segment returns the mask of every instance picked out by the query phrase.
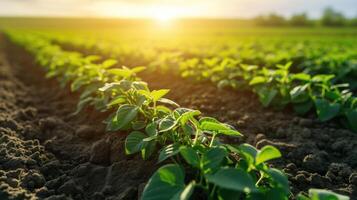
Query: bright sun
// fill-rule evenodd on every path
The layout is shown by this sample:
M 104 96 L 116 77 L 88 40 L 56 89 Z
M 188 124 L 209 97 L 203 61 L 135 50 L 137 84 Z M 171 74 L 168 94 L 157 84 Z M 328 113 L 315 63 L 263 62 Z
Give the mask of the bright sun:
M 168 7 L 164 8 L 162 7 L 158 9 L 156 9 L 153 13 L 153 18 L 160 23 L 167 24 L 170 22 L 170 24 L 172 20 L 178 17 L 178 11 L 172 8 L 173 7 Z

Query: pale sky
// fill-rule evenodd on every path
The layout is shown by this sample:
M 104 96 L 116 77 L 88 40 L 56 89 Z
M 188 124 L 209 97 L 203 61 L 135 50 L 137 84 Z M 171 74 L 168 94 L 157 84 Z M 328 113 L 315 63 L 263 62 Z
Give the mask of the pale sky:
M 207 17 L 234 18 L 247 18 L 272 12 L 275 12 L 285 16 L 289 16 L 294 13 L 306 11 L 310 17 L 316 18 L 320 16 L 323 9 L 330 6 L 337 10 L 342 12 L 348 17 L 353 17 L 357 16 L 357 0 L 0 0 L 0 16 L 72 16 L 127 17 L 135 17 L 139 18 L 146 17 Z

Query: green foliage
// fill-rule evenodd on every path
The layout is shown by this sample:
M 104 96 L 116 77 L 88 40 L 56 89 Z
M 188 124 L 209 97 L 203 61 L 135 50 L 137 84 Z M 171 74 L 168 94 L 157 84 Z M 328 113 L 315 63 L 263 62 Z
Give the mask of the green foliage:
M 100 111 L 111 113 L 105 122 L 109 131 L 115 131 L 124 130 L 129 132 L 125 142 L 125 153 L 130 154 L 140 153 L 143 159 L 147 159 L 153 156 L 159 148 L 158 162 L 168 162 L 172 160 L 175 164 L 164 165 L 156 171 L 147 184 L 144 190 L 142 199 L 188 199 L 199 189 L 201 195 L 211 199 L 227 199 L 237 196 L 248 199 L 287 199 L 290 193 L 287 177 L 280 171 L 270 167 L 265 163 L 281 156 L 279 150 L 271 146 L 266 146 L 259 150 L 248 144 L 242 144 L 238 146 L 225 144 L 220 140 L 220 135 L 239 137 L 243 135 L 232 127 L 213 118 L 201 116 L 201 111 L 180 107 L 174 102 L 164 97 L 170 90 L 150 90 L 147 84 L 136 76 L 146 67 L 139 67 L 129 68 L 116 66 L 117 62 L 111 59 L 101 62 L 97 56 L 84 56 L 78 53 L 65 51 L 50 42 L 52 41 L 36 34 L 15 32 L 6 32 L 12 41 L 23 46 L 36 57 L 37 62 L 48 70 L 47 77 L 57 77 L 63 86 L 69 85 L 72 91 L 77 91 L 81 93 L 76 114 L 86 106 L 91 106 Z M 275 69 L 263 68 L 252 65 L 240 65 L 237 69 L 238 62 L 233 59 L 206 59 L 200 60 L 196 59 L 184 61 L 181 70 L 189 75 L 193 70 L 202 69 L 202 64 L 216 66 L 211 69 L 203 70 L 202 77 L 207 77 L 223 85 L 227 84 L 233 87 L 243 86 L 247 88 L 252 88 L 258 95 L 264 105 L 284 106 L 290 103 L 295 104 L 307 104 L 314 103 L 320 119 L 328 120 L 338 115 L 347 117 L 350 123 L 354 123 L 356 101 L 351 97 L 351 93 L 339 90 L 340 86 L 330 84 L 332 76 L 296 74 L 289 73 L 291 63 L 284 65 L 277 65 Z M 336 111 L 336 105 L 340 105 L 337 114 L 331 114 L 330 110 Z M 227 83 L 220 82 L 222 77 L 227 77 Z M 171 58 L 178 55 L 164 56 Z

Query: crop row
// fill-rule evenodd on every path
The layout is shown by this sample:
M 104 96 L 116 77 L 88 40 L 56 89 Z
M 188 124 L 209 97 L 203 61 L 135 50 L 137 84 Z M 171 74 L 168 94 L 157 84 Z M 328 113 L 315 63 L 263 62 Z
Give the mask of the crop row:
M 357 133 L 357 99 L 349 88 L 354 89 L 356 84 L 354 77 L 357 75 L 357 50 L 350 46 L 352 41 L 341 41 L 339 45 L 346 45 L 342 47 L 338 45 L 332 48 L 320 43 L 312 48 L 308 45 L 285 46 L 274 43 L 262 47 L 247 43 L 249 47 L 221 49 L 210 49 L 199 53 L 191 46 L 179 51 L 169 51 L 152 48 L 142 50 L 132 49 L 129 45 L 116 47 L 112 44 L 91 42 L 78 39 L 74 39 L 52 33 L 42 34 L 51 40 L 64 44 L 68 44 L 78 48 L 83 48 L 87 51 L 119 58 L 121 64 L 133 63 L 146 65 L 152 68 L 163 70 L 177 70 L 184 77 L 199 80 L 209 80 L 215 83 L 219 87 L 229 87 L 240 90 L 244 89 L 254 91 L 264 107 L 271 106 L 281 109 L 291 104 L 296 114 L 303 115 L 314 111 L 321 122 L 337 118 L 341 119 L 343 125 Z M 276 51 L 280 48 L 291 51 Z M 277 52 L 272 57 L 271 52 Z M 293 73 L 292 71 L 302 71 L 302 72 Z
M 53 44 L 48 39 L 32 34 L 13 31 L 7 31 L 6 34 L 12 42 L 23 47 L 34 56 L 39 64 L 47 70 L 47 77 L 56 77 L 62 85 L 70 85 L 71 90 L 81 92 L 77 113 L 86 105 L 90 105 L 99 110 L 104 110 L 112 112 L 106 121 L 108 131 L 129 131 L 125 144 L 125 150 L 127 154 L 141 153 L 143 159 L 148 159 L 160 149 L 158 157 L 158 162 L 166 163 L 154 173 L 148 182 L 143 192 L 142 199 L 189 199 L 190 197 L 216 199 L 288 199 L 289 193 L 288 181 L 285 175 L 277 169 L 269 167 L 266 162 L 281 156 L 279 150 L 272 146 L 264 146 L 260 151 L 248 144 L 235 145 L 223 143 L 219 136 L 238 137 L 242 135 L 232 127 L 209 117 L 202 117 L 199 111 L 180 107 L 174 102 L 163 97 L 170 91 L 166 90 L 149 90 L 147 83 L 140 81 L 136 74 L 145 67 L 123 68 L 114 68 L 116 60 L 106 60 L 100 63 L 97 56 L 84 56 L 79 53 L 62 50 L 60 46 Z M 310 189 L 310 198 L 299 194 L 298 199 L 347 199 L 349 198 L 325 190 Z M 174 163 L 168 164 L 170 159 Z

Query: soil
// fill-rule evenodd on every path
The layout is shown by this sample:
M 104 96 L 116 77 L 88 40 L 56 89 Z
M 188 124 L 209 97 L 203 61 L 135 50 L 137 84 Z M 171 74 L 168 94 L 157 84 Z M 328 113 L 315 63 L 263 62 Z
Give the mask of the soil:
M 95 200 L 108 199 L 137 199 L 148 179 L 153 173 L 157 167 L 156 160 L 150 161 L 144 161 L 138 156 L 126 156 L 123 149 L 126 132 L 105 133 L 102 121 L 105 118 L 89 109 L 85 111 L 86 115 L 71 116 L 75 109 L 78 95 L 69 93 L 67 89 L 60 88 L 56 80 L 48 80 L 44 79 L 44 73 L 40 67 L 34 65 L 31 57 L 20 49 L 7 43 L 6 51 L 7 55 L 4 55 L 4 38 L 0 38 L 0 63 L 0 199 L 46 199 L 51 200 L 74 199 L 91 199 Z
M 1 37 L 0 44 L 4 44 L 0 50 L 0 155 L 0 199 L 137 199 L 145 183 L 157 167 L 155 158 L 151 161 L 142 161 L 139 156 L 126 156 L 123 149 L 126 132 L 104 133 L 103 120 L 105 116 L 89 109 L 77 116 L 70 115 L 75 110 L 78 94 L 71 94 L 67 88 L 60 88 L 56 80 L 45 79 L 43 70 L 34 64 L 33 59 L 20 48 L 6 42 Z M 255 95 L 251 93 L 228 90 L 219 90 L 210 83 L 198 83 L 191 80 L 183 79 L 173 74 L 163 74 L 157 73 L 141 73 L 141 77 L 148 82 L 151 89 L 171 89 L 168 97 L 182 106 L 201 110 L 205 115 L 215 117 L 234 126 L 246 136 L 242 138 L 228 140 L 232 143 L 247 142 L 259 148 L 268 144 L 274 145 L 282 151 L 283 157 L 272 162 L 272 166 L 282 169 L 289 177 L 292 193 L 306 192 L 310 188 L 324 188 L 350 196 L 352 200 L 357 200 L 357 134 L 345 129 L 335 122 L 319 123 L 313 114 L 307 117 L 296 117 L 289 109 L 278 111 L 262 108 Z

